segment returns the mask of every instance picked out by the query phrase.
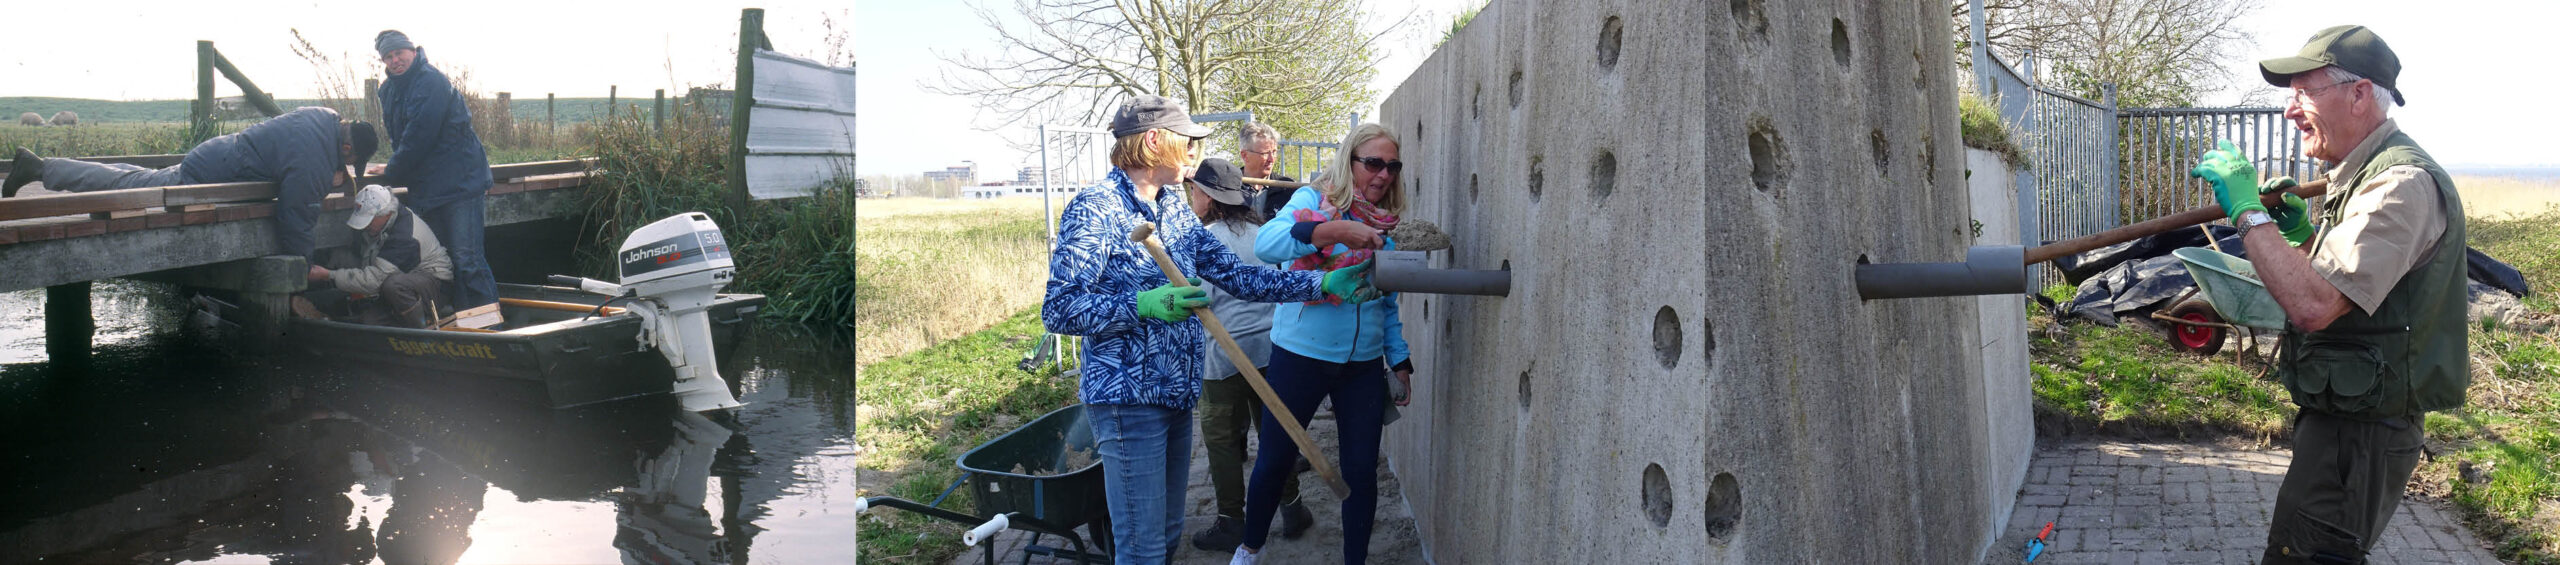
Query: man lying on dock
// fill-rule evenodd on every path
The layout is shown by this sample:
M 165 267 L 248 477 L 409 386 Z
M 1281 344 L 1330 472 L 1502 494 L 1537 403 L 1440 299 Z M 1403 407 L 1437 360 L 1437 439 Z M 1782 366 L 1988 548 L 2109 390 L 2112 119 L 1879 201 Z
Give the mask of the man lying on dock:
M 400 205 L 387 188 L 370 184 L 357 193 L 355 210 L 347 225 L 358 232 L 354 247 L 334 249 L 325 264 L 338 266 L 333 269 L 314 264 L 307 273 L 308 281 L 333 283 L 336 291 L 343 292 L 344 301 L 335 293 L 315 292 L 311 307 L 322 312 L 351 310 L 361 324 L 423 328 L 436 321 L 435 305 L 446 303 L 443 286 L 454 278 L 450 258 L 434 234 L 414 212 Z
M 180 164 L 158 169 L 125 164 L 104 164 L 65 158 L 41 158 L 26 148 L 17 148 L 6 182 L 0 184 L 0 197 L 12 197 L 27 184 L 40 181 L 48 191 L 75 192 L 237 182 L 277 182 L 277 238 L 286 253 L 311 257 L 315 243 L 311 229 L 320 212 L 321 201 L 331 189 L 349 184 L 356 166 L 369 161 L 379 142 L 373 125 L 366 122 L 343 123 L 333 109 L 307 106 L 254 125 L 242 131 L 210 139 L 189 150 Z

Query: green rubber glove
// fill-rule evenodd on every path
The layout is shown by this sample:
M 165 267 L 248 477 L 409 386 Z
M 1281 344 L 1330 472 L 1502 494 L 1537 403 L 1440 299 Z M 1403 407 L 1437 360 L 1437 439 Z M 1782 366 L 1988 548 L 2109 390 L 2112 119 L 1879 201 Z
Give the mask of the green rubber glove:
M 2300 196 L 2285 192 L 2280 206 L 2268 211 L 2285 238 L 2294 245 L 2300 245 L 2308 241 L 2315 232 L 2306 203 Z M 2290 176 L 2278 176 L 2261 183 L 2260 194 L 2269 194 L 2289 190 L 2300 184 Z
M 2255 190 L 2258 180 L 2256 170 L 2229 140 L 2223 140 L 2218 143 L 2218 149 L 2206 153 L 2198 165 L 2189 171 L 2191 176 L 2202 178 L 2212 185 L 2218 202 L 2236 226 L 2242 214 L 2249 211 L 2266 211 L 2265 206 L 2260 203 Z
M 1351 266 L 1333 270 L 1324 275 L 1321 285 L 1322 290 L 1327 294 L 1340 298 L 1346 303 L 1357 304 L 1376 299 L 1382 294 L 1369 283 L 1367 273 L 1374 263 L 1374 259 Z
M 1168 284 L 1137 294 L 1135 304 L 1139 315 L 1170 323 L 1183 321 L 1193 316 L 1191 308 L 1208 307 L 1211 302 L 1197 277 L 1192 277 L 1188 279 L 1192 286 L 1182 287 Z

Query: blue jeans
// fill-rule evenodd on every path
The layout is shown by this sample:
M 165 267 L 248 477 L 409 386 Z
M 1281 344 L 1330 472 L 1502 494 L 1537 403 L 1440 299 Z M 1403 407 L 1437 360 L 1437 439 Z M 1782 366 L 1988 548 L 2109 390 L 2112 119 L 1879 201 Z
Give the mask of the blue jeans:
M 100 163 L 64 158 L 45 158 L 41 180 L 46 190 L 58 192 L 78 192 L 157 187 L 190 184 L 178 165 L 155 169 L 120 163 Z
M 454 270 L 454 277 L 447 294 L 454 300 L 452 307 L 457 311 L 497 302 L 497 292 L 492 272 L 483 253 L 485 237 L 485 194 L 474 194 L 435 208 L 414 210 L 429 226 L 448 253 Z
M 1192 411 L 1145 405 L 1087 405 L 1086 410 L 1104 468 L 1105 484 L 1115 544 L 1115 564 L 1167 564 L 1180 537 L 1192 442 Z
M 1351 492 L 1342 502 L 1344 562 L 1365 563 L 1377 502 L 1377 469 L 1387 395 L 1386 368 L 1382 359 L 1335 363 L 1302 356 L 1274 345 L 1267 382 L 1302 427 L 1311 419 L 1322 398 L 1331 397 L 1338 427 L 1340 471 Z M 1258 549 L 1265 546 L 1273 514 L 1280 503 L 1280 479 L 1293 473 L 1300 455 L 1295 444 L 1280 427 L 1273 412 L 1265 411 L 1258 427 L 1260 446 L 1248 489 L 1243 546 Z

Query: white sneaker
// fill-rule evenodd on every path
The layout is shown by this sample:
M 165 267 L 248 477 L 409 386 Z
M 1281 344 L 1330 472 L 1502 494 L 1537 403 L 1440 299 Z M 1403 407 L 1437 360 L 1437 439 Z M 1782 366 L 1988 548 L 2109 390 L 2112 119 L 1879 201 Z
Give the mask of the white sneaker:
M 1239 545 L 1229 565 L 1255 565 L 1258 559 L 1257 554 Z

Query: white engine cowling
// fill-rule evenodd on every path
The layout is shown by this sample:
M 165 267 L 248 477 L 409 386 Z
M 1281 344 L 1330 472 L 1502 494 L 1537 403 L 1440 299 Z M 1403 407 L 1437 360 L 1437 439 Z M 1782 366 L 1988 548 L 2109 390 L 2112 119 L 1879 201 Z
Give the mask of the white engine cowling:
M 733 280 L 736 273 L 729 249 L 717 225 L 706 214 L 691 212 L 656 221 L 633 232 L 623 243 L 618 254 L 620 289 L 636 296 L 632 309 L 648 322 L 640 338 L 663 355 L 677 374 L 673 392 L 687 410 L 700 411 L 740 407 L 717 370 L 707 311 L 720 289 Z

